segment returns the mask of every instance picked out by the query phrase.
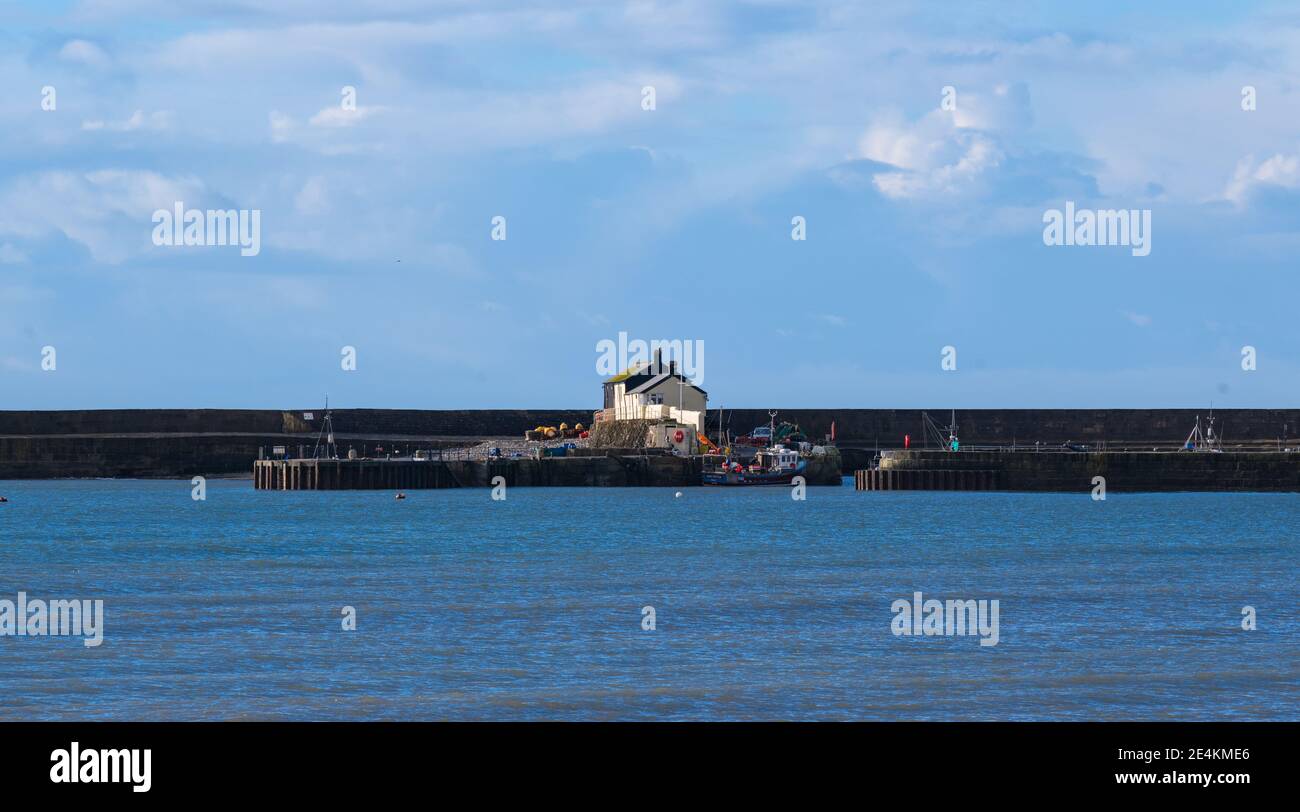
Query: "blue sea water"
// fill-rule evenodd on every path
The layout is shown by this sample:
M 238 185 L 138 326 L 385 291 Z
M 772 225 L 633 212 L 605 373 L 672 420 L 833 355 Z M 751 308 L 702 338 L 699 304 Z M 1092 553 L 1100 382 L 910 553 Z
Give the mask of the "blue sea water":
M 804 502 L 783 489 L 597 489 L 516 488 L 495 503 L 487 490 L 411 491 L 401 503 L 389 492 L 259 492 L 247 481 L 208 481 L 207 501 L 195 502 L 187 481 L 0 482 L 0 598 L 103 599 L 104 643 L 91 649 L 74 637 L 0 637 L 0 719 L 204 720 L 209 719 L 536 719 L 1300 720 L 1300 494 L 1111 494 L 1104 503 L 1079 495 L 921 492 L 857 493 L 850 488 L 809 488 Z M 999 600 L 999 644 L 981 647 L 977 637 L 894 636 L 891 602 L 920 590 L 927 598 Z M 1256 608 L 1258 629 L 1241 629 L 1244 606 Z M 342 630 L 343 606 L 356 609 L 356 631 Z M 642 630 L 644 606 L 654 606 L 656 629 Z

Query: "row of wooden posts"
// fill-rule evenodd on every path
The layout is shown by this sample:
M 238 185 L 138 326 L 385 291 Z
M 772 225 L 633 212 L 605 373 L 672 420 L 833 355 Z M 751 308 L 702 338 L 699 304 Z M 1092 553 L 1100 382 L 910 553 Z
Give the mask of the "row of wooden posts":
M 968 491 L 984 491 L 999 490 L 1000 473 L 994 470 L 940 469 L 877 469 L 855 470 L 855 489 L 861 491 L 912 490 Z

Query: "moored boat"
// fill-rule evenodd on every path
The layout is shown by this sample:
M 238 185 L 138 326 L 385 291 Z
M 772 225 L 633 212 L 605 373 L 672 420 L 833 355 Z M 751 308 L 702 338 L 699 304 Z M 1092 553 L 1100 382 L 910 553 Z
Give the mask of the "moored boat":
M 780 445 L 758 451 L 750 463 L 744 463 L 723 455 L 705 455 L 702 482 L 706 485 L 726 485 L 733 486 L 756 485 L 789 485 L 795 476 L 803 475 L 808 463 L 798 451 Z

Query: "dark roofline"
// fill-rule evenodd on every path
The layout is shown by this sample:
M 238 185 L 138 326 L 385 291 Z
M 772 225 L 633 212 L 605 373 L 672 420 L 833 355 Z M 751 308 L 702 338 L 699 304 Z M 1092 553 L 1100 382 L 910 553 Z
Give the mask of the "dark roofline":
M 707 392 L 680 373 L 674 371 L 655 375 L 649 375 L 639 376 L 645 380 L 638 380 L 635 386 L 630 385 L 634 378 L 631 378 L 624 382 L 626 387 L 625 392 L 628 394 L 636 394 L 638 389 L 655 381 L 662 379 L 666 381 L 668 379 L 685 381 L 687 386 L 698 391 L 707 397 Z

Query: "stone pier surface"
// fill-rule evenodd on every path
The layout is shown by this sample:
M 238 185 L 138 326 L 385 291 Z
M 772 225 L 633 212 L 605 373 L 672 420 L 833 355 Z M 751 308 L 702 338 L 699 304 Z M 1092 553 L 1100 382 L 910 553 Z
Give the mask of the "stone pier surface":
M 1177 492 L 1181 491 L 1300 492 L 1300 452 L 1154 452 L 978 451 L 896 450 L 883 453 L 879 468 L 855 471 L 855 487 L 859 490 L 980 490 L 1090 492 L 1096 487 L 1095 477 L 1103 477 L 1107 492 Z

